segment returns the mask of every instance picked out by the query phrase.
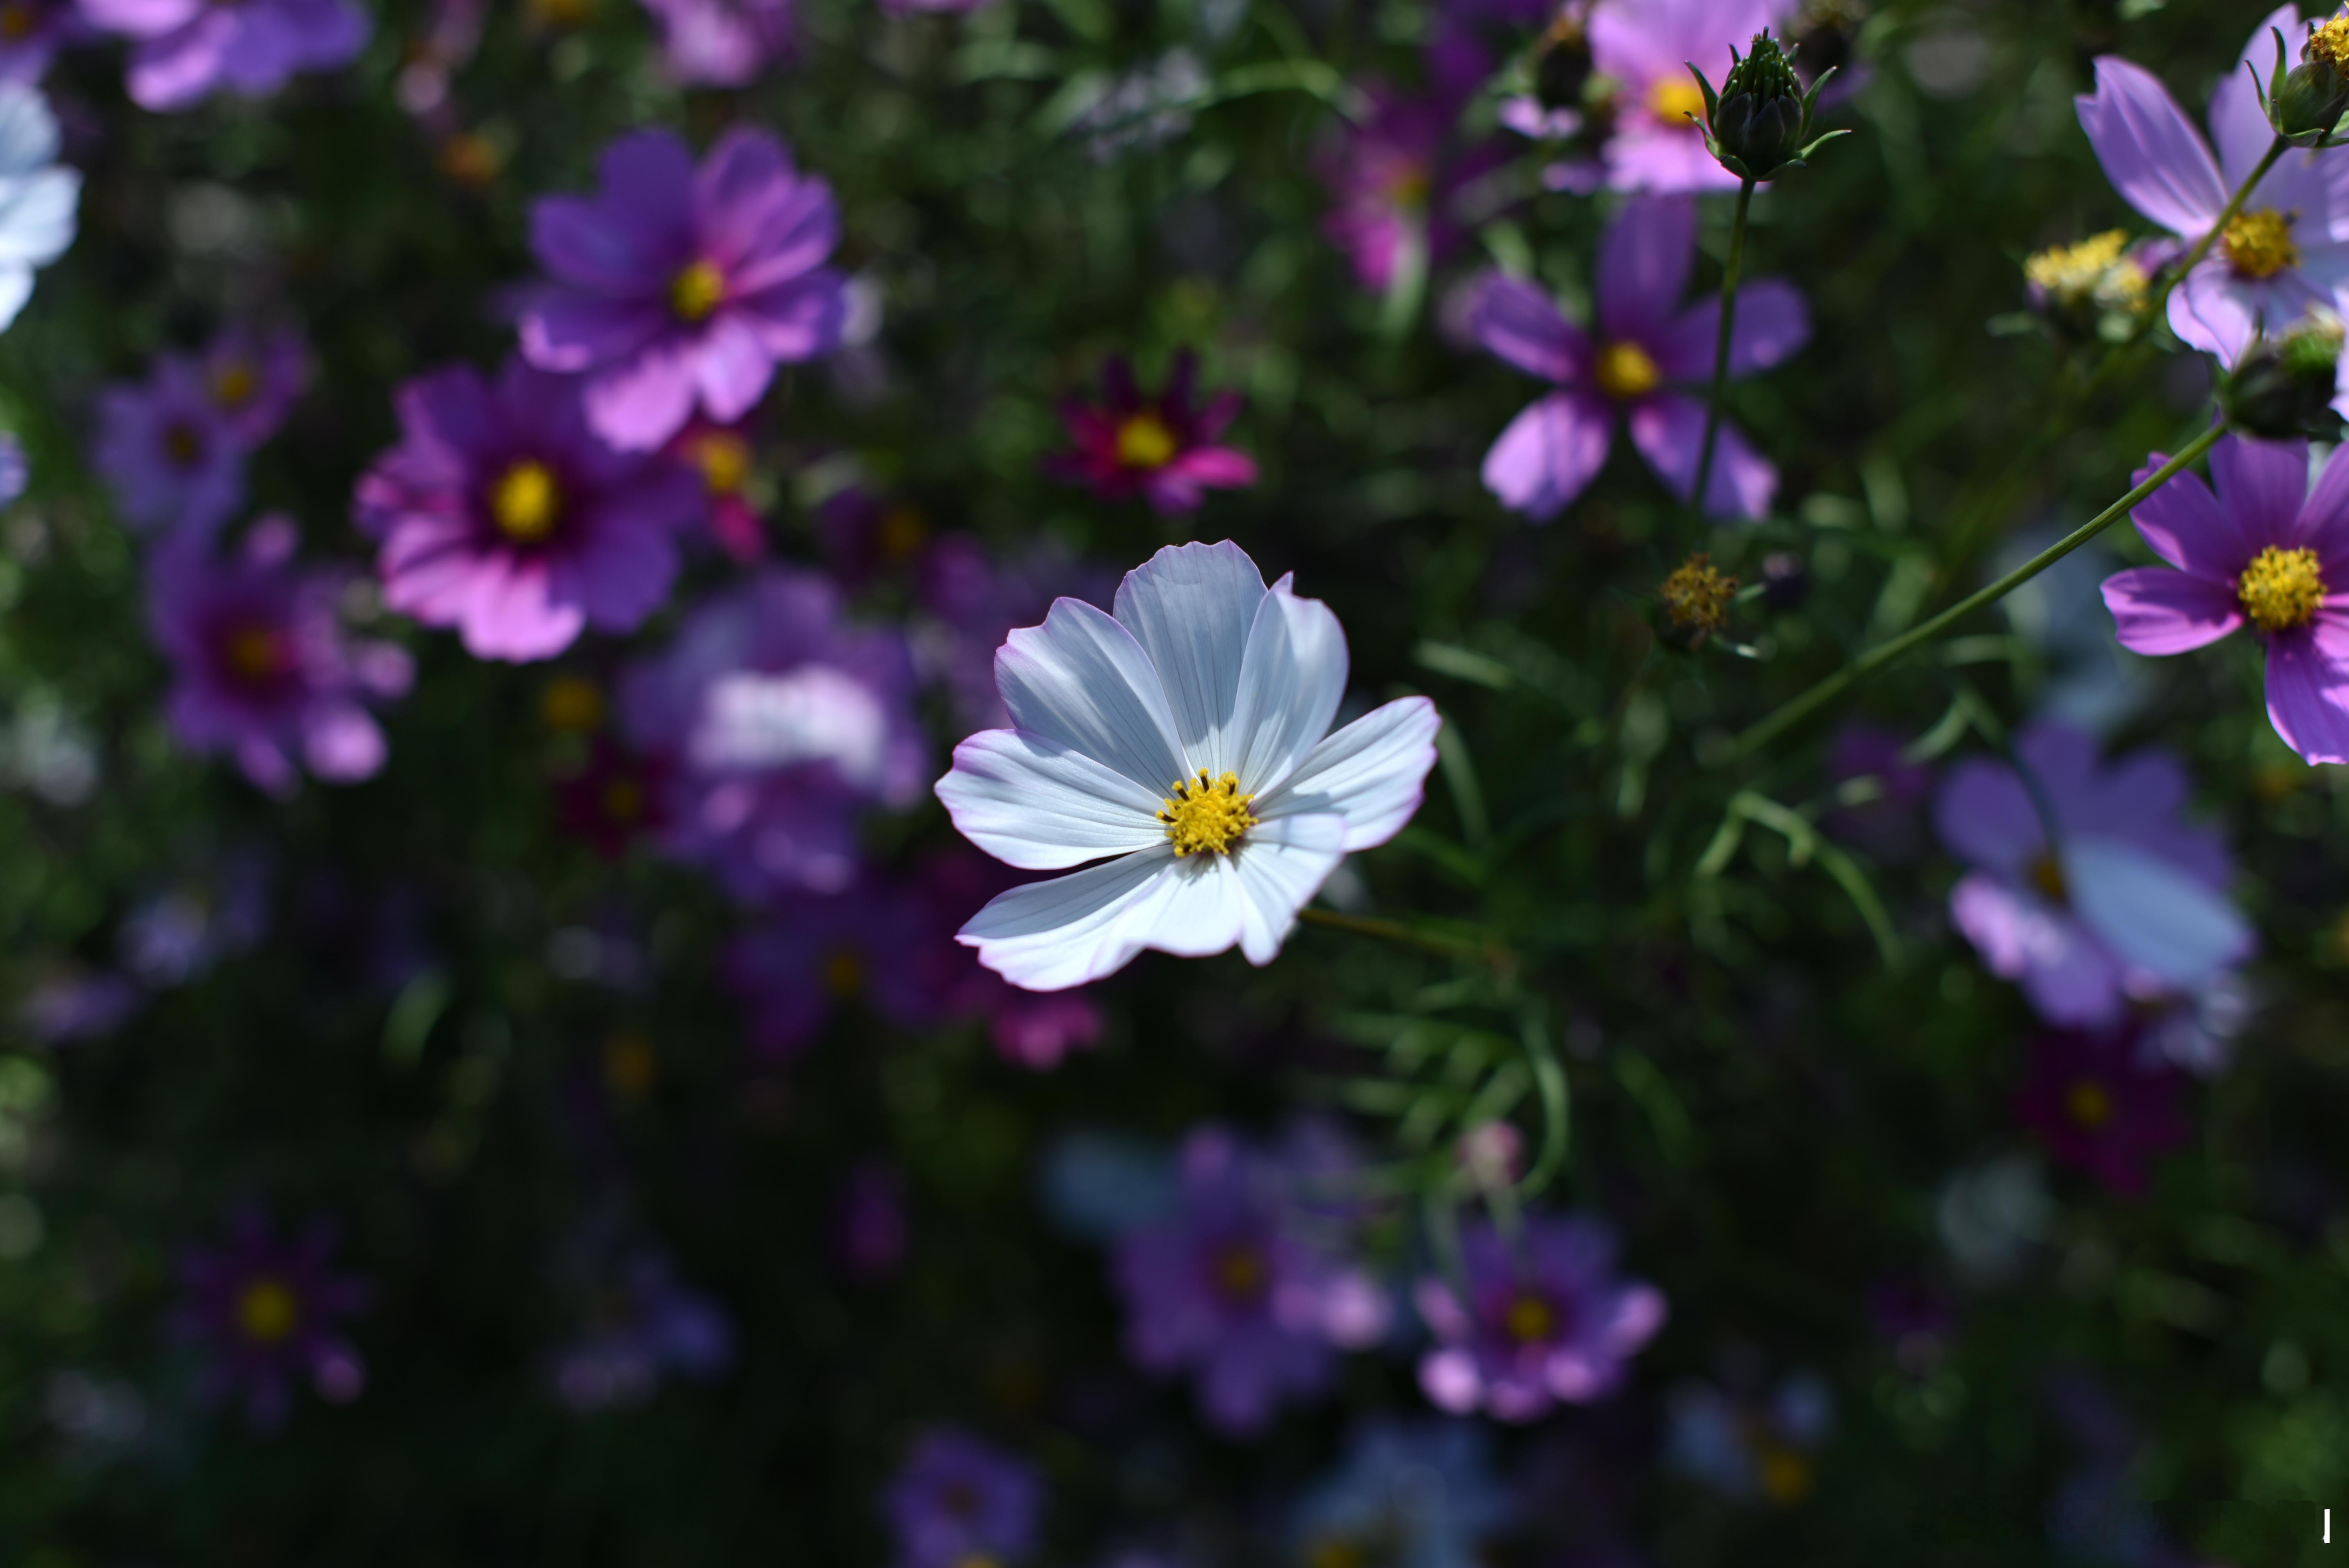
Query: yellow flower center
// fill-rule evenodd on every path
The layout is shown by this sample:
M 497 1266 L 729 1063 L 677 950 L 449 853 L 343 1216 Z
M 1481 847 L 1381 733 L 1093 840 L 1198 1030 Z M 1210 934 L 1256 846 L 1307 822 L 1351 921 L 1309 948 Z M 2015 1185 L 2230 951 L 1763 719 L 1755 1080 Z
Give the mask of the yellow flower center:
M 2111 1118 L 2113 1107 L 2109 1091 L 2099 1082 L 2084 1078 L 2072 1085 L 2066 1094 L 2064 1103 L 2067 1113 L 2080 1127 L 2092 1130 L 2102 1127 Z
M 644 805 L 643 790 L 640 784 L 632 779 L 617 779 L 606 784 L 602 794 L 602 804 L 606 819 L 613 822 L 622 824 L 635 822 L 642 815 Z
M 1223 1249 L 1215 1259 L 1213 1273 L 1216 1288 L 1228 1299 L 1241 1302 L 1251 1301 L 1260 1295 L 1267 1282 L 1267 1269 L 1263 1258 L 1256 1249 L 1242 1244 Z
M 251 401 L 259 389 L 259 376 L 254 366 L 243 359 L 232 359 L 215 367 L 211 377 L 211 388 L 214 401 L 223 408 L 233 411 L 242 407 Z
M 1119 463 L 1131 468 L 1154 469 L 1164 466 L 1174 457 L 1180 446 L 1173 431 L 1156 412 L 1145 409 L 1128 418 L 1118 429 L 1116 448 Z
M 2292 235 L 2292 216 L 2269 208 L 2241 212 L 2229 222 L 2222 232 L 2220 249 L 2237 274 L 2254 280 L 2266 280 L 2300 264 L 2300 255 Z
M 2068 903 L 2068 883 L 2060 866 L 2052 855 L 2041 855 L 2032 864 L 2028 872 L 2033 882 L 2049 900 L 2060 903 Z
M 266 627 L 244 626 L 233 629 L 224 640 L 222 654 L 230 669 L 237 675 L 252 681 L 264 681 L 282 674 L 285 668 L 285 647 L 279 635 Z
M 576 676 L 564 676 L 551 681 L 541 695 L 541 719 L 547 727 L 555 731 L 585 733 L 596 729 L 603 720 L 605 706 L 600 690 L 593 682 Z
M 749 444 L 739 436 L 725 431 L 709 431 L 693 440 L 690 455 L 712 494 L 733 495 L 742 491 L 750 471 L 750 455 Z
M 1677 128 L 1687 126 L 1691 117 L 1701 122 L 1705 119 L 1706 108 L 1704 94 L 1692 79 L 1681 77 L 1668 77 L 1656 82 L 1651 88 L 1647 101 L 1650 110 L 1669 127 Z
M 500 477 L 492 490 L 491 509 L 496 527 L 511 540 L 524 544 L 542 542 L 553 534 L 561 517 L 562 499 L 559 484 L 548 465 L 527 458 L 512 463 Z
M 237 1326 L 247 1339 L 258 1345 L 274 1345 L 293 1334 L 298 1319 L 298 1302 L 290 1289 L 277 1279 L 264 1277 L 252 1280 L 240 1294 L 235 1307 Z
M 824 960 L 823 973 L 825 989 L 833 996 L 844 999 L 857 995 L 864 988 L 865 966 L 862 955 L 851 948 L 838 947 L 829 952 Z
M 1608 344 L 1601 348 L 1596 360 L 1594 377 L 1602 392 L 1619 401 L 1635 399 L 1653 392 L 1662 381 L 1661 370 L 1648 352 L 1638 344 L 1626 341 Z
M 30 35 L 38 25 L 38 15 L 31 5 L 19 0 L 10 0 L 9 4 L 0 5 L 0 36 L 14 40 L 21 39 Z
M 1402 167 L 1390 176 L 1386 183 L 1387 195 L 1392 202 L 1401 208 L 1418 210 L 1425 206 L 1432 191 L 1433 182 L 1430 170 L 1424 163 L 1413 162 Z
M 1239 794 L 1237 776 L 1229 770 L 1215 780 L 1202 769 L 1195 781 L 1179 780 L 1172 786 L 1173 797 L 1164 800 L 1157 819 L 1167 825 L 1167 833 L 1178 859 L 1195 852 L 1229 853 L 1232 844 L 1259 821 L 1248 809 L 1254 796 Z
M 1326 1537 L 1315 1542 L 1307 1553 L 1307 1568 L 1368 1568 L 1370 1560 L 1364 1547 L 1357 1542 L 1339 1537 Z
M 1787 1507 L 1803 1500 L 1811 1491 L 1815 1479 L 1813 1465 L 1806 1456 L 1775 1442 L 1764 1439 L 1757 1456 L 1758 1478 L 1763 1493 L 1770 1502 Z
M 697 260 L 678 272 L 670 282 L 669 295 L 673 312 L 683 323 L 698 324 L 711 315 L 725 299 L 726 279 L 718 267 L 705 260 Z
M 885 560 L 901 561 L 909 558 L 919 549 L 926 538 L 927 525 L 920 511 L 909 505 L 900 505 L 891 509 L 881 520 L 877 531 L 877 548 Z
M 1701 633 L 1717 632 L 1726 625 L 1730 607 L 1740 586 L 1739 579 L 1723 575 L 1711 565 L 1709 554 L 1701 552 L 1692 555 L 1660 585 L 1660 593 L 1670 619 L 1676 627 Z
M 2261 632 L 2275 633 L 2303 627 L 2313 619 L 2327 593 L 2315 552 L 2308 549 L 2286 550 L 2271 546 L 2262 550 L 2241 574 L 2237 595 L 2246 615 Z
M 2320 60 L 2337 68 L 2349 67 L 2349 15 L 2327 21 L 2314 29 L 2305 46 L 2305 57 L 2313 61 Z
M 1523 1295 L 1512 1302 L 1505 1315 L 1505 1326 L 1511 1336 L 1521 1343 L 1532 1343 L 1547 1340 L 1556 1331 L 1557 1320 L 1554 1309 L 1545 1301 L 1536 1296 Z
M 2058 246 L 2030 255 L 2024 264 L 2027 280 L 2058 304 L 2075 308 L 2092 302 L 2111 308 L 2134 308 L 2142 302 L 2147 284 L 2143 271 L 2125 256 L 2129 238 L 2125 231 L 2112 230 L 2068 246 Z

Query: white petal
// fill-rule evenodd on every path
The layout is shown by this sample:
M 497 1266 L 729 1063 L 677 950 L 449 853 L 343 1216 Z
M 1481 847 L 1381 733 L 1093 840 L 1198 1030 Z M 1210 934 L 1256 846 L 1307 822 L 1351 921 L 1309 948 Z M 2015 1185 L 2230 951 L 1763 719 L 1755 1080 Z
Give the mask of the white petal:
M 76 233 L 76 215 L 81 176 L 76 171 L 57 167 L 21 179 L 0 178 L 0 264 L 25 263 L 42 265 L 57 259 L 71 244 Z
M 27 87 L 12 84 L 0 87 L 0 173 L 22 173 L 54 161 L 60 145 L 57 120 L 41 94 Z
M 1044 737 L 1000 728 L 974 734 L 956 748 L 952 769 L 935 787 L 958 830 L 982 850 L 1013 866 L 1030 870 L 1059 870 L 1166 842 L 1165 827 L 1154 818 L 1164 798 L 1096 761 Z
M 2249 955 L 2254 944 L 2252 932 L 2226 897 L 2171 864 L 2127 843 L 2091 837 L 2075 837 L 2064 846 L 2064 870 L 2074 906 L 2083 919 L 2125 961 L 2178 988 L 2195 988 Z
M 1161 846 L 1056 878 L 1012 889 L 991 901 L 957 934 L 959 941 L 977 949 L 979 961 L 1013 984 L 1036 992 L 1061 990 L 1099 979 L 1124 966 L 1143 947 L 1143 939 L 1134 932 L 1169 892 L 1177 864 L 1170 846 Z
M 1424 779 L 1436 761 L 1435 738 L 1442 721 L 1430 699 L 1412 696 L 1389 703 L 1320 741 L 1287 781 L 1259 799 L 1252 810 L 1262 820 L 1299 813 L 1339 812 L 1347 820 L 1346 851 L 1353 851 L 1384 843 L 1406 825 L 1422 802 Z
M 1344 689 L 1349 665 L 1344 635 L 1336 617 L 1322 602 L 1294 597 L 1286 576 L 1263 598 L 1247 641 L 1228 749 L 1244 790 L 1254 793 L 1277 787 L 1327 733 Z
M 1154 904 L 1136 911 L 1129 924 L 1144 946 L 1182 957 L 1205 957 L 1226 951 L 1240 943 L 1248 914 L 1248 903 L 1233 857 L 1201 852 L 1177 860 L 1164 897 Z
M 30 267 L 0 265 L 0 331 L 5 331 L 14 321 L 29 297 L 34 286 L 34 273 Z
M 1237 705 L 1243 659 L 1266 588 L 1257 566 L 1237 544 L 1227 541 L 1211 545 L 1196 542 L 1164 548 L 1124 577 L 1113 601 L 1116 617 L 1146 650 L 1163 683 L 1192 772 L 1204 769 L 1214 778 L 1236 767 L 1226 735 Z
M 1055 602 L 1042 626 L 1013 630 L 997 656 L 998 686 L 1016 727 L 1084 754 L 1161 795 L 1187 772 L 1164 689 L 1149 656 L 1123 625 L 1091 604 L 1065 597 Z
M 1298 912 L 1309 903 L 1344 857 L 1348 821 L 1337 813 L 1288 815 L 1251 829 L 1231 857 L 1247 903 L 1240 945 L 1251 964 L 1260 966 L 1270 964 L 1296 923 Z

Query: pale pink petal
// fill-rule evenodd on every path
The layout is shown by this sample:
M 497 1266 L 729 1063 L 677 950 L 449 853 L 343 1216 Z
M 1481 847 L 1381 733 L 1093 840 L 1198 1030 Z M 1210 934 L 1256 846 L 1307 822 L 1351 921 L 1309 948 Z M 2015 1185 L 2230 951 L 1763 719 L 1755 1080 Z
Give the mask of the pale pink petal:
M 1579 494 L 1604 464 L 1612 438 L 1613 409 L 1604 399 L 1584 393 L 1562 391 L 1546 397 L 1526 408 L 1506 427 L 1487 455 L 1481 472 L 1485 485 L 1506 506 L 1540 522 L 1553 518 Z
M 1602 238 L 1594 286 L 1599 336 L 1606 341 L 1662 342 L 1668 337 L 1688 279 L 1694 254 L 1697 212 L 1694 200 L 1678 196 L 1647 196 L 1630 201 Z
M 1665 394 L 1643 399 L 1630 408 L 1628 423 L 1633 442 L 1675 497 L 1685 500 L 1693 488 L 1701 454 L 1706 414 L 1702 405 L 1689 397 Z M 1735 427 L 1724 420 L 1718 430 L 1714 463 L 1703 508 L 1708 516 L 1757 519 L 1767 515 L 1778 482 L 1775 468 L 1754 450 Z

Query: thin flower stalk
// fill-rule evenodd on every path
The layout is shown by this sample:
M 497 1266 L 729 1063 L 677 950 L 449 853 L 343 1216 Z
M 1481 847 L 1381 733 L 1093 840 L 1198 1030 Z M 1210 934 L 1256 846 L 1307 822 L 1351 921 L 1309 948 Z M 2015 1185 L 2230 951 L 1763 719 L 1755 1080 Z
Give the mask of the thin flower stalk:
M 1750 178 L 1741 181 L 1733 212 L 1730 243 L 1721 289 L 1720 324 L 1707 401 L 1707 416 L 1691 504 L 1701 518 L 1711 478 L 1722 419 L 1722 407 L 1731 354 L 1750 204 L 1756 181 Z

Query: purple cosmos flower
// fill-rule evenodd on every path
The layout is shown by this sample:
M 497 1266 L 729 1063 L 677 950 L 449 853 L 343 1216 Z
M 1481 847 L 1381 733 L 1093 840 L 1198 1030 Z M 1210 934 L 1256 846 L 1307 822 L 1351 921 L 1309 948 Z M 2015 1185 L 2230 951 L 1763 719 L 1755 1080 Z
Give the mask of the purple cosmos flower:
M 13 432 L 0 430 L 0 507 L 5 507 L 22 497 L 28 487 L 31 475 L 29 462 L 20 438 Z
M 294 525 L 282 516 L 257 522 L 239 553 L 220 558 L 206 539 L 183 536 L 166 541 L 150 558 L 149 617 L 155 641 L 175 665 L 176 680 L 166 707 L 175 735 L 191 750 L 229 752 L 255 786 L 280 796 L 293 789 L 303 768 L 321 779 L 347 782 L 370 777 L 384 765 L 388 746 L 367 707 L 404 695 L 413 679 L 408 655 L 388 643 L 353 643 L 345 634 L 337 606 L 344 574 L 295 565 Z
M 617 633 L 636 627 L 665 602 L 678 565 L 675 533 L 702 513 L 701 484 L 689 470 L 666 459 L 615 453 L 588 429 L 576 385 L 514 360 L 492 386 L 469 366 L 447 367 L 406 383 L 396 397 L 404 436 L 358 483 L 355 511 L 359 526 L 382 542 L 378 562 L 388 605 L 429 625 L 457 626 L 473 657 L 520 662 L 550 657 L 573 644 L 585 625 Z
M 45 76 L 58 48 L 68 42 L 78 42 L 88 34 L 88 25 L 76 0 L 0 0 L 0 81 L 36 84 Z
M 221 335 L 202 356 L 201 372 L 205 388 L 230 438 L 248 451 L 257 449 L 279 429 L 294 402 L 307 386 L 311 372 L 307 352 L 299 335 L 287 328 L 265 335 L 243 328 L 233 328 Z
M 682 86 L 743 87 L 757 79 L 771 64 L 788 57 L 793 46 L 793 0 L 643 0 L 661 27 L 667 75 Z
M 355 1398 L 365 1386 L 364 1365 L 336 1326 L 365 1306 L 368 1295 L 363 1284 L 330 1271 L 327 1262 L 336 1246 L 333 1226 L 315 1222 L 296 1238 L 280 1239 L 259 1211 L 247 1209 L 233 1218 L 226 1243 L 217 1248 L 191 1250 L 181 1263 L 182 1297 L 171 1321 L 175 1336 L 202 1348 L 208 1356 L 199 1387 L 210 1400 L 242 1395 L 249 1418 L 256 1427 L 275 1428 L 288 1414 L 296 1380 L 307 1379 L 322 1397 L 337 1403 Z
M 1501 154 L 1490 146 L 1462 154 L 1452 146 L 1455 106 L 1442 99 L 1403 97 L 1381 85 L 1367 88 L 1373 110 L 1367 122 L 1347 125 L 1319 162 L 1319 171 L 1336 203 L 1322 223 L 1326 235 L 1348 258 L 1362 286 L 1384 294 L 1404 275 L 1419 275 L 1459 249 L 1468 232 L 1457 209 L 1464 189 L 1495 165 Z
M 2313 305 L 2339 311 L 2349 277 L 2349 160 L 2314 150 L 2289 150 L 2259 184 L 2203 260 L 2170 296 L 2168 319 L 2179 338 L 2231 364 L 2261 330 L 2279 331 L 2302 319 Z M 2114 56 L 2095 62 L 2096 92 L 2076 99 L 2080 122 L 2116 191 L 2136 210 L 2189 244 L 2209 232 L 2233 190 L 2248 178 L 2274 139 L 2254 90 L 2253 72 L 2272 59 L 2271 26 L 2296 46 L 2309 31 L 2293 6 L 2286 4 L 2254 26 L 2240 60 L 2213 93 L 2209 124 L 2218 157 L 2158 78 L 2142 67 Z
M 1708 154 L 1697 125 L 1706 112 L 1703 95 L 1689 70 L 1692 64 L 1718 87 L 1730 68 L 1732 46 L 1743 50 L 1754 34 L 1782 22 L 1794 6 L 1786 0 L 1599 0 L 1589 18 L 1588 30 L 1594 69 L 1620 85 L 1613 133 L 1604 152 L 1608 184 L 1616 190 L 1671 194 L 1735 189 L 1739 181 Z
M 952 934 L 991 899 L 1017 883 L 1013 874 L 990 858 L 958 851 L 938 855 L 923 869 L 923 890 L 943 941 L 936 947 L 926 942 L 922 952 L 947 1010 L 958 1017 L 984 1019 L 998 1054 L 1007 1062 L 1035 1071 L 1051 1070 L 1071 1052 L 1097 1046 L 1104 1029 L 1104 1018 L 1089 988 L 1039 994 L 1014 986 L 978 963 L 973 952 L 952 941 Z
M 1696 204 L 1686 198 L 1640 198 L 1630 202 L 1604 236 L 1595 284 L 1597 336 L 1569 325 L 1546 293 L 1529 282 L 1495 276 L 1481 289 L 1473 312 L 1473 333 L 1486 349 L 1520 369 L 1560 387 L 1519 414 L 1496 441 L 1484 462 L 1484 482 L 1505 504 L 1540 521 L 1552 518 L 1578 495 L 1605 463 L 1619 413 L 1642 457 L 1673 493 L 1685 500 L 1695 483 L 1706 417 L 1701 399 L 1669 389 L 1671 384 L 1702 385 L 1711 376 L 1719 318 L 1717 299 L 1679 310 L 1695 252 Z M 1757 279 L 1743 285 L 1728 372 L 1738 377 L 1776 366 L 1805 346 L 1811 327 L 1800 294 L 1782 279 Z M 1704 509 L 1710 515 L 1762 518 L 1775 495 L 1778 475 L 1733 425 L 1723 423 Z
M 1482 1410 L 1503 1421 L 1525 1422 L 1544 1415 L 1558 1402 L 1588 1403 L 1607 1396 L 1623 1380 L 1626 1364 L 1661 1327 L 1668 1312 L 1664 1295 L 1649 1284 L 1617 1278 L 1614 1237 L 1596 1221 L 1571 1217 L 1529 1219 L 1514 1242 L 1487 1223 L 1474 1227 L 1462 1237 L 1468 1297 L 1464 1301 L 1446 1279 L 1424 1277 L 1414 1290 L 1421 1314 L 1439 1342 L 1420 1362 L 1420 1386 L 1436 1406 L 1458 1415 Z
M 2229 436 L 2211 450 L 2210 469 L 2216 490 L 2190 472 L 2178 474 L 2131 514 L 2141 538 L 2176 571 L 2138 567 L 2108 578 L 2102 590 L 2121 645 L 2143 655 L 2171 655 L 2206 646 L 2248 624 L 2265 641 L 2268 714 L 2278 735 L 2309 763 L 2349 763 L 2349 465 L 2337 447 L 2312 490 L 2304 441 L 2266 442 Z M 2167 459 L 2155 453 L 2136 477 L 2140 482 Z
M 1671 1467 L 1723 1496 L 1739 1501 L 1763 1501 L 1785 1508 L 1809 1497 L 1816 1481 L 1813 1453 L 1826 1439 L 1833 1421 L 1833 1400 L 1825 1381 L 1813 1373 L 1797 1373 L 1785 1378 L 1767 1398 L 1742 1398 L 1706 1383 L 1691 1382 L 1675 1388 L 1668 1399 L 1667 1459 Z
M 605 150 L 595 197 L 547 197 L 534 203 L 533 251 L 553 278 L 521 319 L 523 354 L 543 369 L 585 375 L 587 417 L 597 432 L 623 449 L 656 449 L 682 428 L 697 405 L 719 425 L 738 421 L 763 397 L 778 363 L 812 359 L 839 342 L 845 313 L 843 279 L 824 263 L 838 240 L 838 215 L 827 183 L 796 173 L 783 143 L 763 131 L 738 127 L 724 133 L 697 170 L 688 144 L 666 129 L 630 132 Z
M 1008 1566 L 1027 1557 L 1035 1548 L 1044 1498 L 1042 1481 L 1034 1465 L 954 1429 L 936 1429 L 925 1434 L 885 1493 L 885 1509 L 895 1544 L 897 1568 L 968 1568 L 976 1563 Z
M 2020 734 L 2014 751 L 2028 778 L 2008 763 L 1971 758 L 1951 769 L 1935 803 L 1935 823 L 1944 845 L 1975 868 L 1952 889 L 1951 917 L 1996 975 L 2020 982 L 2042 1017 L 2064 1026 L 2099 1026 L 2117 1020 L 2133 999 L 2198 990 L 2251 954 L 2254 935 L 2224 894 L 2234 868 L 2218 833 L 2182 820 L 2190 782 L 2175 755 L 2152 748 L 2103 765 L 2089 735 L 2044 722 Z M 2059 841 L 2050 844 L 2048 818 Z
M 185 108 L 220 90 L 257 98 L 276 92 L 297 72 L 332 68 L 356 58 L 370 35 L 367 11 L 348 0 L 242 0 L 228 5 L 204 0 L 79 0 L 83 15 L 98 27 L 137 40 L 127 80 L 130 98 L 141 107 L 157 112 Z
M 1181 1203 L 1175 1213 L 1127 1233 L 1118 1243 L 1114 1276 L 1127 1305 L 1127 1351 L 1144 1368 L 1162 1375 L 1191 1370 L 1208 1424 L 1227 1434 L 1243 1435 L 1264 1429 L 1282 1402 L 1313 1398 L 1326 1390 L 1337 1369 L 1333 1347 L 1362 1348 L 1384 1337 L 1390 1315 L 1384 1292 L 1338 1249 L 1347 1228 L 1342 1218 L 1315 1215 L 1306 1203 L 1343 1181 L 1345 1156 L 1331 1160 L 1317 1134 L 1299 1130 L 1278 1152 L 1254 1148 L 1223 1127 L 1207 1124 L 1188 1134 L 1177 1158 Z
M 267 932 L 270 916 L 269 864 L 260 854 L 248 851 L 234 853 L 141 899 L 125 917 L 117 938 L 121 968 L 147 987 L 159 991 L 188 983 L 210 972 L 220 961 L 254 947 Z
M 576 1338 L 555 1355 L 550 1375 L 557 1396 L 572 1409 L 583 1412 L 642 1405 L 651 1398 L 666 1375 L 704 1379 L 720 1373 L 732 1360 L 734 1336 L 727 1316 L 712 1301 L 679 1284 L 668 1261 L 657 1253 L 639 1253 L 624 1260 L 610 1278 L 585 1281 L 585 1324 Z
M 934 621 L 918 634 L 917 648 L 926 675 L 943 685 L 957 721 L 967 729 L 1009 727 L 1010 721 L 995 681 L 994 656 L 1013 629 L 1040 623 L 1056 599 L 1069 596 L 1104 609 L 1113 602 L 1116 576 L 1048 542 L 1026 546 L 1019 553 L 992 553 L 969 535 L 951 535 L 938 540 L 921 554 L 917 596 Z M 893 526 L 885 517 L 877 527 L 885 551 Z
M 202 367 L 188 357 L 160 356 L 144 384 L 110 386 L 98 396 L 91 463 L 112 490 L 124 522 L 141 531 L 169 531 L 200 534 L 216 528 L 243 503 L 245 447 L 215 398 Z
M 749 1012 L 752 1039 L 761 1050 L 778 1056 L 794 1053 L 816 1037 L 835 1009 L 858 1003 L 897 1029 L 917 1030 L 940 1017 L 939 960 L 968 959 L 951 939 L 951 932 L 916 894 L 905 889 L 869 881 L 838 894 L 786 896 L 776 901 L 769 918 L 731 939 L 723 964 L 724 979 Z
M 912 664 L 902 639 L 892 632 L 843 625 L 838 592 L 817 574 L 777 569 L 700 606 L 668 651 L 629 670 L 619 688 L 623 723 L 639 750 L 671 760 L 662 841 L 670 853 L 710 869 L 741 899 L 795 890 L 836 893 L 857 876 L 856 818 L 870 804 L 902 810 L 921 797 L 927 749 L 914 713 Z
M 1045 471 L 1069 482 L 1089 485 L 1103 500 L 1123 500 L 1139 493 L 1163 516 L 1196 511 L 1207 488 L 1245 488 L 1257 482 L 1255 460 L 1233 448 L 1214 444 L 1240 411 L 1241 398 L 1235 392 L 1219 393 L 1199 409 L 1191 404 L 1197 358 L 1187 349 L 1176 356 L 1164 392 L 1145 397 L 1137 387 L 1130 365 L 1122 357 L 1112 357 L 1103 372 L 1104 402 L 1095 406 L 1071 398 L 1062 405 L 1062 418 L 1075 451 L 1047 458 Z
M 27 1036 L 40 1044 L 55 1046 L 109 1036 L 128 1020 L 146 999 L 140 989 L 120 975 L 73 965 L 45 977 L 33 986 L 19 1006 L 18 1022 Z
M 2183 1104 L 2186 1079 L 2180 1072 L 2145 1050 L 2137 1028 L 2127 1026 L 2115 1030 L 2045 1034 L 2033 1042 L 2025 1079 L 2013 1103 L 2016 1119 L 2037 1133 L 2058 1161 L 2080 1170 L 2118 1195 L 2135 1197 L 2145 1191 L 2149 1161 L 2186 1142 L 2190 1130 Z

